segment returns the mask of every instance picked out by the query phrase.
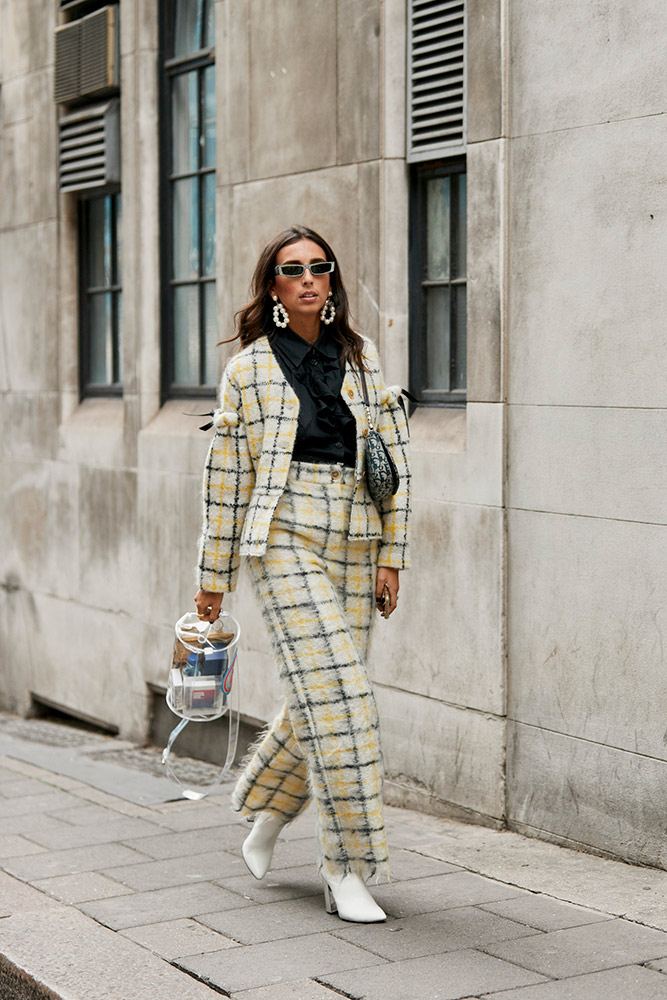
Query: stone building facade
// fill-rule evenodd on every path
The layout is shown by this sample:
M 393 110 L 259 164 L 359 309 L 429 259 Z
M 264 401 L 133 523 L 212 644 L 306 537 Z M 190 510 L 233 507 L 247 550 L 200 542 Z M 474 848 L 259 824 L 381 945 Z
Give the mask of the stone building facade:
M 382 720 L 390 801 L 523 831 L 647 864 L 665 866 L 666 699 L 667 487 L 665 383 L 667 78 L 663 68 L 667 10 L 659 0 L 548 3 L 543 0 L 466 0 L 465 7 L 465 119 L 461 143 L 415 158 L 407 150 L 408 32 L 415 9 L 443 6 L 420 0 L 215 0 L 199 41 L 183 56 L 167 24 L 171 5 L 153 0 L 119 0 L 119 69 L 120 149 L 118 182 L 104 190 L 115 238 L 103 246 L 102 287 L 89 278 L 97 263 L 85 244 L 97 217 L 79 193 L 59 190 L 59 120 L 87 104 L 54 103 L 55 29 L 100 7 L 92 0 L 0 0 L 0 383 L 3 492 L 0 550 L 1 705 L 24 714 L 34 699 L 141 739 L 148 731 L 152 690 L 164 683 L 172 623 L 192 603 L 201 471 L 209 439 L 190 415 L 213 406 L 213 383 L 230 347 L 213 350 L 215 340 L 230 336 L 259 250 L 274 232 L 295 221 L 320 230 L 337 249 L 357 325 L 380 346 L 387 381 L 413 385 L 424 342 L 417 320 L 414 256 L 429 216 L 416 208 L 420 181 L 465 170 L 466 309 L 456 322 L 468 335 L 453 391 L 424 396 L 411 418 L 415 487 L 413 569 L 403 577 L 399 613 L 376 627 L 372 668 Z M 227 605 L 244 623 L 242 711 L 251 720 L 267 721 L 278 706 L 275 666 L 245 577 Z M 189 71 L 199 116 L 176 154 L 179 72 Z M 197 197 L 194 244 L 179 264 L 180 226 Z M 97 294 L 106 296 L 108 341 L 94 341 Z M 196 165 L 165 175 L 178 154 Z M 201 387 L 186 389 L 191 371 L 199 372 Z

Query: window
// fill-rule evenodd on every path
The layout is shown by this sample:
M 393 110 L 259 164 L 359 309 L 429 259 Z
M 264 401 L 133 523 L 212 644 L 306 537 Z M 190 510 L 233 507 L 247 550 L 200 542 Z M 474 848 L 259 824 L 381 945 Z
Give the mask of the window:
M 448 404 L 465 402 L 466 374 L 466 181 L 465 164 L 459 163 L 414 169 L 411 212 L 411 304 L 410 365 L 412 390 L 422 404 Z
M 81 395 L 112 395 L 121 393 L 120 353 L 122 324 L 121 319 L 121 194 L 109 194 L 80 200 L 80 299 Z
M 163 275 L 162 319 L 163 337 L 163 388 L 165 396 L 210 394 L 217 381 L 215 275 L 215 159 L 216 155 L 214 37 L 214 0 L 172 0 L 164 4 L 163 41 L 162 133 L 163 139 L 162 161 L 165 171 L 162 179 Z

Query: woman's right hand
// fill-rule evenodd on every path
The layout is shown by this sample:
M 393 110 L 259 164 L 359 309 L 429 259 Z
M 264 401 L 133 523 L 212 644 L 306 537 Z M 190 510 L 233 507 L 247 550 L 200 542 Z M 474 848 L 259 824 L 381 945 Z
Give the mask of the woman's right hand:
M 219 616 L 223 598 L 223 592 L 209 592 L 199 589 L 194 598 L 197 609 L 198 618 L 202 621 L 214 622 Z

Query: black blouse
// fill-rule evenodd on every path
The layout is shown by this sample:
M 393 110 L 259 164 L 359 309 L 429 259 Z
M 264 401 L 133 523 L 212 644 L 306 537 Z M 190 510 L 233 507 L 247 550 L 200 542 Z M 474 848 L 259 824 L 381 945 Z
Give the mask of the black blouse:
M 341 395 L 343 373 L 339 345 L 325 328 L 313 345 L 286 327 L 270 339 L 270 344 L 283 373 L 299 399 L 300 407 L 297 433 L 293 454 L 293 460 L 317 463 L 340 463 L 354 468 L 356 455 L 356 425 L 355 420 Z

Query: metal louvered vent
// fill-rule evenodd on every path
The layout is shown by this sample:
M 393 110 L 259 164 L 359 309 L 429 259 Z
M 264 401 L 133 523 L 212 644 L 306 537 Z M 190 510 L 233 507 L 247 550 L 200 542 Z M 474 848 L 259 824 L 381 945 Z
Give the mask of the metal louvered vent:
M 55 101 L 59 103 L 75 101 L 83 98 L 97 96 L 117 90 L 119 84 L 118 27 L 117 5 L 104 7 L 80 19 L 58 27 L 55 32 Z
M 408 40 L 408 161 L 413 162 L 435 158 L 440 155 L 461 151 L 465 148 L 465 69 L 466 0 L 410 0 Z
M 120 158 L 119 101 L 115 99 L 105 103 L 90 106 L 83 110 L 66 115 L 60 119 L 58 144 L 59 160 L 59 184 L 61 192 L 96 190 L 120 183 Z

